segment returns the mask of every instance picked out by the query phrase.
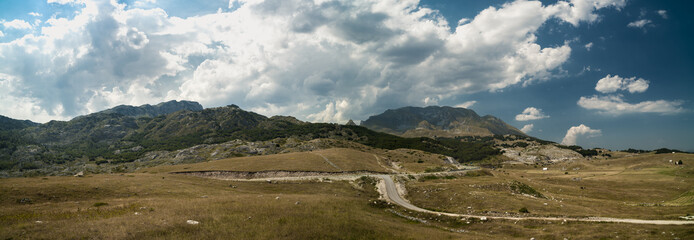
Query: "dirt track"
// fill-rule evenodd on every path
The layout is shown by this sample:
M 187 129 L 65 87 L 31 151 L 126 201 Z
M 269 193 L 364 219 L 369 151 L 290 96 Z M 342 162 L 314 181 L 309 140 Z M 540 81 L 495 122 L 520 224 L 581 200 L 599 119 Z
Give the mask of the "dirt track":
M 396 174 L 388 175 L 385 173 L 378 173 L 362 171 L 348 172 L 322 172 L 300 171 L 272 171 L 250 172 L 218 171 L 201 171 L 199 172 L 180 172 L 174 174 L 183 174 L 223 180 L 252 181 L 298 181 L 316 179 L 322 179 L 328 177 L 334 180 L 353 180 L 363 176 L 377 177 L 383 179 L 384 187 L 378 190 L 384 198 L 391 202 L 413 211 L 457 217 L 475 218 L 484 219 L 522 220 L 563 221 L 586 222 L 621 223 L 636 224 L 667 225 L 694 225 L 694 221 L 680 220 L 651 220 L 596 217 L 581 218 L 561 217 L 523 217 L 501 216 L 460 214 L 434 211 L 421 208 L 414 205 L 403 199 L 397 189 L 396 185 L 391 176 L 406 175 L 408 174 Z M 451 172 L 446 173 L 433 173 L 411 174 L 412 175 L 432 175 L 451 174 Z M 452 174 L 459 174 L 465 171 L 459 171 Z M 472 168 L 467 170 L 473 170 L 478 168 Z
M 494 216 L 459 214 L 433 211 L 420 208 L 408 202 L 402 198 L 398 192 L 395 184 L 390 175 L 375 175 L 384 180 L 386 190 L 380 193 L 387 199 L 392 202 L 410 210 L 455 217 L 478 218 L 512 220 L 533 220 L 556 221 L 567 221 L 590 222 L 620 223 L 639 224 L 666 225 L 694 225 L 694 221 L 670 220 L 652 220 L 630 219 L 608 218 L 600 217 L 578 218 L 546 217 L 516 217 Z

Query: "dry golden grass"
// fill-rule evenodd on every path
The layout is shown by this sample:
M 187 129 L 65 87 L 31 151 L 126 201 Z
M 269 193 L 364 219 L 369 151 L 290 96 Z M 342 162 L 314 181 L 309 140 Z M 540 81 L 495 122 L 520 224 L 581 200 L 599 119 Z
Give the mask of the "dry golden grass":
M 161 172 L 200 171 L 207 171 L 211 170 L 220 171 L 255 171 L 276 170 L 299 171 L 314 171 L 331 172 L 350 171 L 365 171 L 386 172 L 387 170 L 379 166 L 373 154 L 352 149 L 342 148 L 329 149 L 316 151 L 257 156 L 233 158 L 212 161 L 193 164 L 188 164 L 161 166 L 145 169 L 140 172 Z M 340 169 L 334 167 L 322 158 L 325 157 L 331 162 L 340 168 Z
M 84 178 L 62 177 L 0 179 L 0 239 L 31 239 L 93 239 L 149 239 L 153 238 L 172 239 L 397 239 L 433 237 L 439 239 L 456 238 L 461 236 L 427 225 L 416 224 L 368 204 L 369 200 L 377 197 L 376 192 L 367 188 L 359 189 L 346 182 L 321 183 L 315 182 L 296 182 L 273 184 L 254 182 L 233 182 L 164 174 L 135 174 L 131 175 L 92 175 Z M 188 219 L 199 221 L 199 225 L 185 224 Z M 31 198 L 31 203 L 18 203 L 23 198 Z M 109 203 L 105 206 L 93 207 L 97 202 Z
M 304 153 L 287 162 L 286 157 L 269 156 L 223 160 L 227 165 L 192 165 L 161 167 L 142 173 L 115 175 L 90 175 L 81 178 L 71 177 L 20 178 L 0 179 L 0 239 L 7 239 L 236 239 L 487 239 L 491 238 L 510 239 L 564 239 L 612 239 L 621 238 L 648 239 L 694 239 L 694 229 L 689 226 L 664 226 L 596 223 L 565 223 L 538 221 L 511 221 L 497 220 L 480 222 L 411 212 L 398 207 L 378 208 L 369 203 L 378 196 L 370 185 L 342 181 L 324 182 L 283 182 L 277 183 L 225 181 L 159 173 L 194 166 L 201 170 L 287 170 L 291 162 L 299 165 L 294 170 L 316 170 L 333 168 L 315 153 Z M 694 156 L 685 154 L 665 155 L 649 154 L 626 158 L 595 160 L 553 165 L 546 171 L 530 166 L 509 166 L 492 172 L 494 176 L 459 176 L 455 179 L 441 179 L 409 182 L 407 198 L 416 205 L 427 208 L 459 213 L 508 212 L 517 213 L 521 207 L 526 207 L 532 215 L 597 216 L 654 219 L 673 219 L 694 211 L 690 196 L 694 185 Z M 365 152 L 341 149 L 317 151 L 342 168 L 354 170 L 359 167 L 375 169 L 380 168 L 373 155 L 403 161 L 417 155 L 404 150 L 390 151 L 369 149 Z M 506 185 L 512 181 L 523 182 L 545 195 L 548 199 L 530 197 L 512 193 Z M 435 155 L 420 155 L 428 158 L 421 163 L 409 159 L 409 164 L 428 164 L 441 167 Z M 676 166 L 669 163 L 668 158 L 685 161 L 685 166 Z M 399 214 L 417 218 L 427 222 L 413 221 L 394 214 L 393 210 Z M 198 225 L 185 224 L 188 219 L 198 221 Z M 580 181 L 571 180 L 580 176 Z
M 418 173 L 426 171 L 428 169 L 433 169 L 439 167 L 450 167 L 450 164 L 445 163 L 443 155 L 435 154 L 430 153 L 418 150 L 406 149 L 385 150 L 375 149 L 374 150 L 384 162 L 395 162 L 401 167 L 400 172 Z
M 407 184 L 409 198 L 415 205 L 444 211 L 464 213 L 471 212 L 478 213 L 488 211 L 503 213 L 507 212 L 517 214 L 520 208 L 525 207 L 529 210 L 531 215 L 548 216 L 595 216 L 625 218 L 658 219 L 677 219 L 688 214 L 694 214 L 691 192 L 694 188 L 694 166 L 690 165 L 677 166 L 669 163 L 668 158 L 682 159 L 685 163 L 689 162 L 694 163 L 694 154 L 681 154 L 666 156 L 649 154 L 635 157 L 585 161 L 578 163 L 550 165 L 548 171 L 542 171 L 541 167 L 527 166 L 508 166 L 493 172 L 495 176 L 470 177 L 460 177 L 456 179 L 443 179 L 427 181 L 412 181 Z M 548 198 L 536 198 L 515 193 L 507 186 L 512 181 L 524 182 Z

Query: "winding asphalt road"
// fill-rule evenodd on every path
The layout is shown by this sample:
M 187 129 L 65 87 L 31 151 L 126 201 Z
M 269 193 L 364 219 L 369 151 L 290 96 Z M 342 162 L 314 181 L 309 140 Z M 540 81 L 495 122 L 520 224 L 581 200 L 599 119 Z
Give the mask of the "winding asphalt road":
M 617 223 L 663 225 L 694 225 L 694 221 L 670 220 L 652 220 L 630 219 L 611 218 L 599 217 L 580 218 L 558 217 L 521 217 L 499 216 L 470 215 L 466 214 L 459 214 L 427 210 L 416 206 L 403 199 L 398 192 L 395 184 L 390 175 L 373 175 L 382 179 L 385 181 L 385 197 L 392 202 L 412 211 L 424 212 L 427 213 L 444 215 L 454 217 L 478 218 L 512 220 L 531 220 L 556 221 L 594 222 Z

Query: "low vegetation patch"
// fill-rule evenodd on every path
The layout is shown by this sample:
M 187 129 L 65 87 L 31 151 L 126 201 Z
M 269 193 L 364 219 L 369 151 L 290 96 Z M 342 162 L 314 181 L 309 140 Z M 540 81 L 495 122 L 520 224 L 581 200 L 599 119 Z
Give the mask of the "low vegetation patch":
M 655 152 L 657 154 L 674 153 L 682 153 L 683 151 L 675 149 L 661 148 L 660 149 L 656 149 Z
M 529 213 L 529 210 L 525 207 L 521 207 L 523 208 L 519 209 L 519 212 L 522 213 Z
M 434 167 L 425 169 L 426 174 L 427 173 L 436 172 L 442 172 L 448 169 L 445 168 L 440 166 L 436 166 L 438 167 Z
M 512 191 L 519 194 L 524 194 L 532 196 L 539 198 L 545 198 L 545 196 L 533 188 L 526 184 L 518 181 L 513 181 L 509 186 Z
M 482 170 L 478 170 L 466 172 L 464 176 L 468 177 L 472 177 L 489 176 L 493 176 L 493 175 L 490 171 L 485 169 L 480 169 Z
M 432 175 L 427 175 L 420 178 L 419 177 L 419 181 L 433 180 L 442 179 L 455 179 L 458 177 L 451 175 L 442 176 Z

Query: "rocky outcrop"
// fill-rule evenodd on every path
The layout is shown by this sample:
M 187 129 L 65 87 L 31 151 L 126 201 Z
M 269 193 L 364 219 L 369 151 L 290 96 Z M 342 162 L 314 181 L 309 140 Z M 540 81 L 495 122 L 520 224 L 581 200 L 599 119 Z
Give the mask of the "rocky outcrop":
M 545 163 L 554 163 L 583 158 L 581 154 L 569 149 L 560 148 L 553 145 L 536 145 L 523 148 L 518 147 L 514 148 L 507 148 L 501 149 L 504 151 L 503 155 L 513 160 L 510 163 L 526 164 Z

